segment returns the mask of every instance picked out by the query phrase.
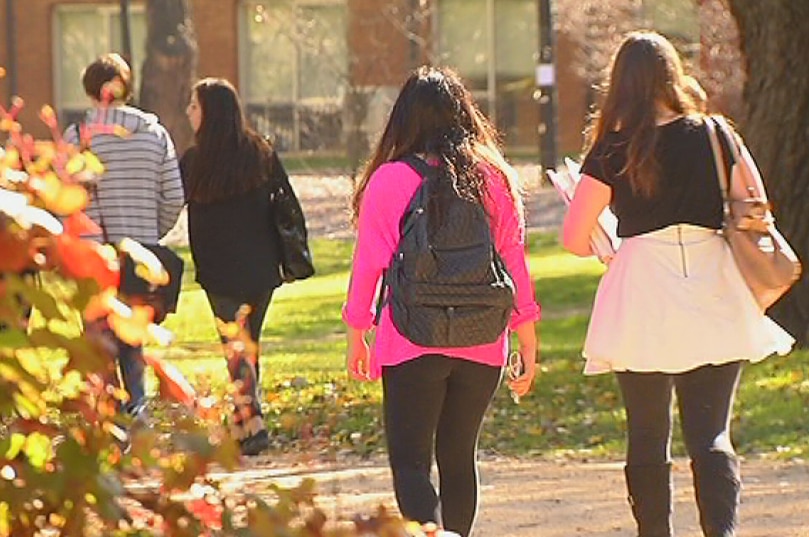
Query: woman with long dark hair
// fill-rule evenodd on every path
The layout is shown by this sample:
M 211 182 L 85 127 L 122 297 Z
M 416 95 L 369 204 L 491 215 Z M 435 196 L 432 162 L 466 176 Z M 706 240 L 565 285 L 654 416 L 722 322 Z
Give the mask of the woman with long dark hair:
M 740 486 L 739 464 L 731 441 L 730 426 L 733 402 L 743 363 L 762 360 L 773 352 L 788 352 L 792 339 L 762 313 L 745 284 L 721 234 L 723 204 L 705 117 L 690 96 L 679 56 L 670 42 L 655 32 L 630 33 L 615 53 L 601 111 L 594 119 L 580 181 L 563 226 L 563 244 L 570 252 L 583 256 L 593 255 L 588 240 L 601 212 L 609 205 L 615 213 L 622 243 L 599 284 L 584 346 L 585 374 L 616 373 L 627 416 L 627 446 L 625 474 L 631 506 L 640 537 L 667 537 L 672 535 L 672 480 L 671 476 L 672 400 L 676 392 L 686 450 L 690 458 L 702 531 L 708 537 L 733 537 L 736 531 Z M 734 186 L 734 197 L 747 195 L 738 180 Z
M 274 289 L 282 283 L 279 271 L 279 239 L 272 226 L 270 195 L 273 178 L 286 173 L 276 153 L 267 141 L 247 126 L 238 94 L 232 85 L 225 79 L 205 78 L 194 86 L 187 113 L 195 132 L 195 145 L 186 152 L 181 161 L 181 169 L 188 207 L 188 229 L 191 251 L 196 270 L 196 280 L 205 291 L 215 317 L 226 322 L 242 321 L 255 345 L 255 352 L 234 353 L 234 346 L 226 346 L 229 372 L 233 381 L 241 384 L 233 430 L 244 455 L 254 455 L 269 447 L 268 435 L 262 416 L 258 392 L 259 373 L 258 358 L 261 329 Z M 242 305 L 247 305 L 250 309 L 244 317 Z M 223 345 L 228 339 L 219 332 Z
M 450 69 L 423 67 L 414 72 L 404 84 L 390 114 L 389 120 L 357 185 L 352 206 L 358 233 L 348 294 L 342 317 L 347 325 L 347 368 L 354 378 L 364 380 L 382 378 L 385 432 L 396 497 L 403 516 L 423 523 L 432 521 L 463 536 L 469 536 L 476 515 L 478 502 L 477 445 L 483 417 L 500 382 L 508 354 L 509 331 L 516 332 L 525 371 L 509 384 L 518 396 L 527 393 L 534 379 L 538 354 L 535 324 L 539 317 L 525 252 L 525 222 L 515 171 L 505 161 L 498 147 L 495 130 L 475 105 L 472 95 Z M 400 159 L 414 156 L 437 173 L 429 180 L 443 182 L 465 199 L 484 208 L 491 238 L 516 288 L 511 313 L 504 318 L 506 326 L 488 343 L 441 347 L 416 344 L 400 332 L 391 316 L 390 303 L 380 308 L 372 352 L 366 339 L 374 324 L 373 296 L 400 243 L 400 223 L 423 180 L 422 174 Z M 438 494 L 429 479 L 434 452 L 440 483 Z

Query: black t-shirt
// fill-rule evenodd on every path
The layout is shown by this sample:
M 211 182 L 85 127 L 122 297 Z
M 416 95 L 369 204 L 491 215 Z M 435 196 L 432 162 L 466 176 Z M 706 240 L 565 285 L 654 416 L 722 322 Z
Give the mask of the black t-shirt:
M 620 131 L 609 133 L 589 150 L 582 167 L 582 172 L 608 185 L 612 191 L 610 206 L 618 220 L 618 237 L 630 237 L 661 229 L 671 225 L 684 223 L 720 230 L 722 222 L 722 199 L 715 168 L 713 155 L 707 131 L 700 116 L 683 117 L 658 127 L 658 134 L 655 150 L 660 172 L 656 193 L 649 198 L 633 194 L 628 178 L 620 172 L 625 166 L 627 158 L 628 137 Z

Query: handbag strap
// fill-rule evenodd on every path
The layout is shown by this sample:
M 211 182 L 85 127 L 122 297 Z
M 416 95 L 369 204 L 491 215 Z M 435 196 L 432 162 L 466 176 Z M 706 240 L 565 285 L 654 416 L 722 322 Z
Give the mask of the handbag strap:
M 742 142 L 733 133 L 725 118 L 718 116 L 706 117 L 706 124 L 708 125 L 709 133 L 712 137 L 712 145 L 719 147 L 718 135 L 721 135 L 730 151 L 734 163 L 742 164 L 744 157 L 742 154 Z M 737 174 L 743 182 L 745 192 L 749 192 L 754 196 L 759 196 L 766 197 L 766 194 L 759 192 L 758 185 L 749 183 L 745 174 Z M 725 172 L 725 185 L 727 197 L 730 198 L 730 185 L 734 175 L 728 175 L 726 170 Z M 716 159 L 717 149 L 714 148 L 714 154 Z M 719 151 L 720 159 L 722 152 L 720 147 Z M 721 159 L 717 161 L 718 167 Z M 723 166 L 721 166 L 723 170 L 727 169 Z
M 730 149 L 733 162 L 744 168 L 750 168 L 744 162 L 745 157 L 742 153 L 743 143 L 731 128 L 724 117 L 720 116 L 714 116 L 718 131 L 722 135 Z M 755 182 L 750 182 L 751 175 L 747 173 L 736 174 L 741 182 L 748 197 L 760 198 L 767 199 L 766 191 Z M 729 181 L 734 179 L 732 174 Z
M 704 121 L 708 134 L 713 154 L 716 172 L 719 184 L 723 202 L 723 215 L 730 215 L 729 190 L 729 180 L 722 150 L 718 137 L 716 119 L 710 116 L 705 116 Z

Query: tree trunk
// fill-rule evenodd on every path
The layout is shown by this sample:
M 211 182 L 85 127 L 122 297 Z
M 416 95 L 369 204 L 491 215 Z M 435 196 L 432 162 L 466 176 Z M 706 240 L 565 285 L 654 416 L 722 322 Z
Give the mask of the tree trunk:
M 197 56 L 197 46 L 191 19 L 191 10 L 188 0 L 146 0 L 147 30 L 146 59 L 143 66 L 141 93 L 139 102 L 141 107 L 158 115 L 162 124 L 169 130 L 179 155 L 192 144 L 193 132 L 185 112 L 196 74 Z
M 762 172 L 780 229 L 809 270 L 809 217 L 809 153 L 809 63 L 806 59 L 806 52 L 809 48 L 809 2 L 790 0 L 751 1 L 747 0 L 729 0 L 730 9 L 738 23 L 742 52 L 745 57 L 747 80 L 744 90 L 745 112 L 741 130 Z M 809 277 L 804 276 L 787 295 L 772 308 L 770 314 L 805 347 L 809 333 Z
M 132 42 L 131 35 L 130 12 L 130 0 L 120 0 L 119 6 L 120 10 L 120 26 L 122 46 L 122 54 L 127 63 L 132 64 Z

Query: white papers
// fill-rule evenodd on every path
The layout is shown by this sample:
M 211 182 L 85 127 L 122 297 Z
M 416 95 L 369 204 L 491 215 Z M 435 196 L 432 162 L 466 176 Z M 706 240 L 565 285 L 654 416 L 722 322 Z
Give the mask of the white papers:
M 608 206 L 599 216 L 597 224 L 591 235 L 590 240 L 591 247 L 594 253 L 600 260 L 607 262 L 614 256 L 622 240 L 617 235 L 617 219 Z M 580 165 L 569 158 L 565 158 L 564 168 L 558 171 L 549 169 L 545 172 L 566 206 L 569 206 L 575 192 L 577 184 L 580 179 Z

